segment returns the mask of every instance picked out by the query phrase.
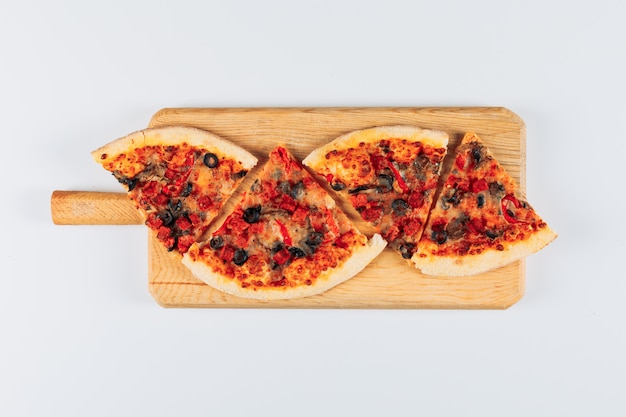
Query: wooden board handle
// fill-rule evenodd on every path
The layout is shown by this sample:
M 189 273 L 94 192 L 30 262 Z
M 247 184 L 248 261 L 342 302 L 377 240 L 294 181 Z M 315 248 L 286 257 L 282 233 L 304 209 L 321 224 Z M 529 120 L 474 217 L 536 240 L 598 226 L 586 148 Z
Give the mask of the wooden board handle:
M 61 225 L 129 225 L 142 224 L 143 220 L 125 193 L 70 191 L 53 191 L 51 198 L 51 213 L 54 224 Z

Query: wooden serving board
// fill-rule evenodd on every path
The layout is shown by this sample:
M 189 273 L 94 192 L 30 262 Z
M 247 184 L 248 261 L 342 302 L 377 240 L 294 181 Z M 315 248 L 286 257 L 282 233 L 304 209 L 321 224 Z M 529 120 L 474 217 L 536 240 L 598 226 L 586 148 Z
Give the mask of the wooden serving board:
M 258 170 L 267 159 L 267 154 L 278 144 L 284 144 L 298 159 L 303 159 L 314 149 L 349 131 L 383 125 L 406 124 L 447 131 L 450 136 L 448 155 L 444 162 L 442 174 L 451 167 L 454 151 L 465 132 L 474 131 L 481 137 L 509 174 L 525 188 L 525 125 L 518 116 L 505 108 L 460 108 L 202 108 L 164 109 L 156 113 L 150 121 L 149 127 L 184 125 L 205 129 L 242 146 L 259 158 Z M 262 301 L 239 298 L 215 290 L 194 277 L 180 262 L 180 256 L 166 251 L 149 231 L 149 290 L 157 302 L 165 307 L 292 308 L 352 308 L 411 309 L 433 308 L 450 309 L 505 309 L 518 301 L 524 293 L 525 271 L 523 260 L 484 274 L 470 277 L 440 277 L 423 275 L 388 248 L 357 276 L 320 295 L 294 300 Z M 85 224 L 89 223 L 134 224 L 139 221 L 130 202 L 122 194 L 58 192 L 52 198 L 53 218 L 57 224 Z M 248 188 L 256 173 L 256 169 L 251 171 L 240 188 L 240 192 Z M 365 226 L 341 203 L 360 229 L 369 234 Z M 110 218 L 103 219 L 102 212 L 111 214 Z M 235 195 L 230 204 L 239 199 Z M 77 221 L 76 217 L 88 220 Z M 78 200 L 82 208 L 76 206 Z

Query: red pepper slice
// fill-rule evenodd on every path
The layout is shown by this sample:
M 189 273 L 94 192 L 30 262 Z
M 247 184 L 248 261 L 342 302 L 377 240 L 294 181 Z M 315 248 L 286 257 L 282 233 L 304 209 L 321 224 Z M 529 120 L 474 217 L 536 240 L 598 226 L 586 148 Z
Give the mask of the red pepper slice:
M 285 248 L 284 248 L 279 251 L 273 256 L 273 260 L 279 265 L 283 265 L 288 261 L 290 260 L 291 256 L 290 252 Z
M 276 147 L 276 153 L 278 158 L 283 164 L 285 168 L 285 173 L 290 174 L 292 168 L 299 169 L 301 168 L 299 163 L 291 158 L 288 152 L 285 148 L 281 147 Z
M 394 165 L 393 162 L 389 161 L 388 166 L 392 172 L 399 186 L 402 190 L 403 192 L 407 193 L 409 192 L 409 188 L 408 186 L 402 177 L 400 173 Z
M 278 225 L 285 244 L 285 245 L 290 246 L 293 244 L 291 236 L 289 234 L 288 230 L 284 224 L 277 219 L 275 219 L 276 224 Z
M 478 193 L 482 191 L 487 190 L 489 187 L 486 180 L 485 179 L 481 179 L 472 182 L 470 187 L 472 192 L 474 193 Z
M 521 205 L 519 201 L 512 195 L 508 194 L 503 197 L 501 201 L 501 205 L 502 213 L 503 217 L 511 224 L 522 223 L 527 223 L 527 222 L 514 218 L 509 212 L 507 206 L 507 202 L 511 202 L 514 206 L 514 207 L 519 209 Z
M 459 154 L 455 160 L 455 164 L 456 166 L 460 171 L 464 171 L 466 160 L 466 159 L 464 154 Z

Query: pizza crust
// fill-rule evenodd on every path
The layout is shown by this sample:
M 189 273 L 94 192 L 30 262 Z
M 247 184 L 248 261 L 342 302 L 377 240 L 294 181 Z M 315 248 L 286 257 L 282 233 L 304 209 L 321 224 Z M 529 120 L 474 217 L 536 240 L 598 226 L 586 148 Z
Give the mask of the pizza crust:
M 358 147 L 359 143 L 363 142 L 368 143 L 377 143 L 385 139 L 398 138 L 413 142 L 421 142 L 438 148 L 447 147 L 449 138 L 447 133 L 435 130 L 423 129 L 415 126 L 401 125 L 395 125 L 391 126 L 382 126 L 350 132 L 341 136 L 321 147 L 314 150 L 303 160 L 303 164 L 313 169 L 324 164 L 325 155 L 330 151 L 348 149 Z
M 252 290 L 241 288 L 234 280 L 215 273 L 208 265 L 201 261 L 195 262 L 189 254 L 196 251 L 198 247 L 197 242 L 183 257 L 181 262 L 192 272 L 194 276 L 200 279 L 210 286 L 226 293 L 243 298 L 262 300 L 271 300 L 290 299 L 306 297 L 322 293 L 348 280 L 360 272 L 376 257 L 380 254 L 387 244 L 380 235 L 376 234 L 365 245 L 357 248 L 348 260 L 336 268 L 327 270 L 316 279 L 315 283 L 309 286 L 305 285 L 293 288 L 287 288 L 281 287 L 277 288 Z
M 424 257 L 420 257 L 420 252 L 415 253 L 411 259 L 415 266 L 420 269 L 422 273 L 427 275 L 450 276 L 468 276 L 480 274 L 503 266 L 523 258 L 542 249 L 556 238 L 557 234 L 553 230 L 546 226 L 546 227 L 531 235 L 526 240 L 513 242 L 507 245 L 507 242 L 503 242 L 504 250 L 489 249 L 477 255 L 469 255 L 461 257 L 447 256 L 435 256 L 428 254 Z
M 95 150 L 91 154 L 96 162 L 103 164 L 121 154 L 130 152 L 135 149 L 150 146 L 158 146 L 179 145 L 185 142 L 192 146 L 201 148 L 225 157 L 237 160 L 242 164 L 243 168 L 249 170 L 257 164 L 257 158 L 246 150 L 231 142 L 207 131 L 197 128 L 178 126 L 171 127 L 149 128 L 134 132 L 126 136 L 113 141 Z

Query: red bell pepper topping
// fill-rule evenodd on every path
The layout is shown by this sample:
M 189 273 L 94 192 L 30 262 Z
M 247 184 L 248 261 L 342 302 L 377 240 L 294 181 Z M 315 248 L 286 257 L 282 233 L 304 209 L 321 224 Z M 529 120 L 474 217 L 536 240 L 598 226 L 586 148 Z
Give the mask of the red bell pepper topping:
M 182 216 L 177 219 L 175 223 L 176 223 L 180 230 L 185 231 L 191 228 L 192 224 L 190 220 L 184 216 Z
M 388 166 L 392 172 L 399 186 L 402 190 L 403 192 L 407 193 L 409 192 L 409 188 L 408 186 L 402 177 L 400 173 L 391 161 L 389 161 Z
M 285 248 L 282 248 L 281 250 L 276 253 L 273 257 L 273 260 L 277 263 L 275 264 L 282 265 L 286 263 L 286 262 L 290 260 L 291 256 L 290 252 Z
M 510 212 L 507 206 L 507 203 L 510 202 L 514 205 L 514 207 L 519 209 L 521 205 L 519 201 L 512 195 L 508 194 L 503 197 L 501 201 L 501 205 L 502 213 L 503 217 L 511 224 L 520 223 L 528 223 L 524 221 L 519 220 L 514 217 L 512 212 Z
M 281 161 L 285 167 L 285 172 L 289 175 L 291 172 L 292 167 L 297 169 L 301 168 L 299 163 L 291 158 L 288 152 L 285 148 L 281 147 L 276 147 L 276 154 L 278 157 L 279 161 Z
M 276 224 L 278 225 L 285 244 L 285 245 L 290 246 L 293 244 L 291 236 L 289 234 L 288 230 L 285 225 L 281 222 L 279 220 L 275 219 Z
M 457 168 L 461 171 L 465 171 L 464 170 L 466 162 L 466 159 L 464 154 L 459 154 L 455 160 L 455 164 Z
M 478 193 L 482 191 L 487 190 L 489 187 L 486 180 L 484 179 L 479 179 L 481 180 L 474 181 L 472 182 L 470 187 L 472 192 L 474 193 Z

